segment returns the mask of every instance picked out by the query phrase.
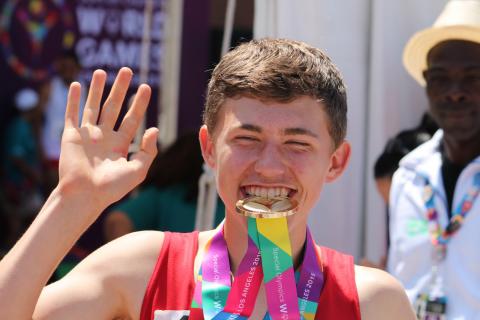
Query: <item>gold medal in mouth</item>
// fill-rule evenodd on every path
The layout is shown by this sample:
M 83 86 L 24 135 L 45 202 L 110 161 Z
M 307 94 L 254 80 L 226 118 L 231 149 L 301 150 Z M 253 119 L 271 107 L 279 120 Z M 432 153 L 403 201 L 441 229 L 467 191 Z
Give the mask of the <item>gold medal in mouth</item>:
M 255 196 L 253 196 L 237 201 L 236 206 L 236 211 L 240 214 L 248 217 L 257 218 L 277 218 L 289 216 L 295 214 L 298 206 L 298 202 L 292 199 L 285 197 L 280 197 L 280 196 L 271 198 Z

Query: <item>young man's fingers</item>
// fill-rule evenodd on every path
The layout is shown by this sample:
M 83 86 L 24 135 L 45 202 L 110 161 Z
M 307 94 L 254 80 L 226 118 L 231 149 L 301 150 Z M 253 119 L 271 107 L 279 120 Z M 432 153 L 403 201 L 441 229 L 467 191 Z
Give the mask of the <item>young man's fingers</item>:
M 151 90 L 149 86 L 143 83 L 138 89 L 132 104 L 126 114 L 119 128 L 119 132 L 125 135 L 130 142 L 133 139 L 138 128 L 145 115 L 145 111 L 147 108 L 151 94 Z
M 152 158 L 156 156 L 157 152 L 157 146 L 158 132 L 159 132 L 158 128 L 153 127 L 148 129 L 147 129 L 143 136 L 141 146 L 141 150 L 150 155 Z
M 134 182 L 138 184 L 143 181 L 147 175 L 148 169 L 152 163 L 154 158 L 157 154 L 157 144 L 158 128 L 151 128 L 144 132 L 146 133 L 143 136 L 140 150 L 132 156 L 128 164 L 133 170 L 137 172 L 135 176 L 137 180 Z
M 74 82 L 70 85 L 68 94 L 67 101 L 65 116 L 65 128 L 77 128 L 79 120 L 79 109 L 81 90 L 81 86 L 79 82 Z
M 100 108 L 100 105 L 107 76 L 105 71 L 98 69 L 93 73 L 88 95 L 85 106 L 83 114 L 82 122 L 82 126 L 87 124 L 96 125 L 98 117 Z
M 158 128 L 149 128 L 144 134 L 142 139 L 140 151 L 134 154 L 129 162 L 129 164 L 135 171 L 140 172 L 138 176 L 142 179 L 137 183 L 140 183 L 145 177 L 151 164 L 157 153 L 157 144 Z
M 109 95 L 103 106 L 101 113 L 100 118 L 98 123 L 106 126 L 113 129 L 120 111 L 131 80 L 133 74 L 131 70 L 126 67 L 122 67 L 119 71 L 116 78 Z

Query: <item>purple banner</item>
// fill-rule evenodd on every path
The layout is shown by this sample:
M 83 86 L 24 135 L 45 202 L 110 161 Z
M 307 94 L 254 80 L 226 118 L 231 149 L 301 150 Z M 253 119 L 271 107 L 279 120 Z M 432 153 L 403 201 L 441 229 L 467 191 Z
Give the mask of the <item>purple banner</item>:
M 116 73 L 121 66 L 129 66 L 134 72 L 132 89 L 140 83 L 140 67 L 141 59 L 145 0 L 79 0 L 73 1 L 57 0 L 43 1 L 37 0 L 11 1 L 1 1 L 0 24 L 0 69 L 2 80 L 1 96 L 2 100 L 2 109 L 9 107 L 5 101 L 19 88 L 26 85 L 37 87 L 49 79 L 54 72 L 53 63 L 64 49 L 73 49 L 77 53 L 82 69 L 78 77 L 81 82 L 88 84 L 93 70 L 101 67 L 109 73 L 107 88 L 112 84 Z M 146 81 L 153 89 L 151 105 L 157 104 L 160 69 L 160 61 L 163 33 L 164 12 L 162 10 L 163 0 L 154 0 L 152 10 L 148 61 L 149 69 Z M 156 108 L 150 107 L 148 117 L 150 126 L 156 122 Z
M 139 77 L 142 47 L 142 40 L 144 29 L 144 13 L 145 1 L 141 0 L 77 0 L 75 9 L 78 28 L 78 37 L 75 47 L 83 68 L 81 76 L 87 82 L 93 70 L 100 67 L 108 71 L 110 76 L 108 82 L 113 84 L 114 74 L 121 66 L 129 66 L 135 73 L 133 83 L 136 87 L 139 82 Z M 160 74 L 160 61 L 164 24 L 164 13 L 162 9 L 163 0 L 155 0 L 152 7 L 148 61 L 149 69 L 147 83 L 154 88 L 158 87 Z
M 83 68 L 79 76 L 80 80 L 85 83 L 89 83 L 91 72 L 97 68 L 105 68 L 109 73 L 110 84 L 119 66 L 129 66 L 134 72 L 133 86 L 139 82 L 145 0 L 0 0 L 0 89 L 0 117 L 10 105 L 8 101 L 19 88 L 27 85 L 37 87 L 49 79 L 53 71 L 53 62 L 64 49 L 73 48 L 77 53 Z M 197 128 L 201 123 L 200 118 L 207 78 L 207 69 L 209 45 L 208 24 L 209 0 L 184 0 L 184 9 L 182 47 L 182 63 L 180 91 L 179 131 L 182 132 Z M 154 0 L 151 23 L 149 56 L 148 60 L 149 68 L 147 82 L 154 90 L 147 118 L 147 125 L 155 125 L 158 99 L 158 89 L 160 78 L 160 62 L 164 32 L 164 14 L 162 10 L 165 0 Z

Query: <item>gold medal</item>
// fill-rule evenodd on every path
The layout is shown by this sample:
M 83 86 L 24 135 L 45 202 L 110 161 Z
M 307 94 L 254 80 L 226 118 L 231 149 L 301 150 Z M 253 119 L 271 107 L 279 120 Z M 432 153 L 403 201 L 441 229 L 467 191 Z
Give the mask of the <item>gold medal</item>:
M 298 204 L 296 201 L 285 197 L 277 197 L 269 198 L 263 197 L 254 196 L 241 200 L 237 201 L 236 206 L 236 211 L 240 214 L 248 217 L 257 218 L 276 218 L 285 217 L 296 213 Z

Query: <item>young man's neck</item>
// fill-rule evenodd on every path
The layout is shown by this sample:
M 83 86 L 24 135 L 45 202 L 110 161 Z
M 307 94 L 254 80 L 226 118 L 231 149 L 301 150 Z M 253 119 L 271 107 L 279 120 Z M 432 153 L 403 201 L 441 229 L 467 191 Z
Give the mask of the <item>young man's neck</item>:
M 230 265 L 232 273 L 235 274 L 246 252 L 248 241 L 248 226 L 245 218 L 239 216 L 225 219 L 224 234 L 228 249 L 230 260 Z M 289 223 L 289 233 L 292 252 L 293 264 L 296 270 L 302 262 L 303 254 L 306 238 L 306 229 L 307 227 L 306 222 L 301 222 L 297 221 L 294 223 Z

